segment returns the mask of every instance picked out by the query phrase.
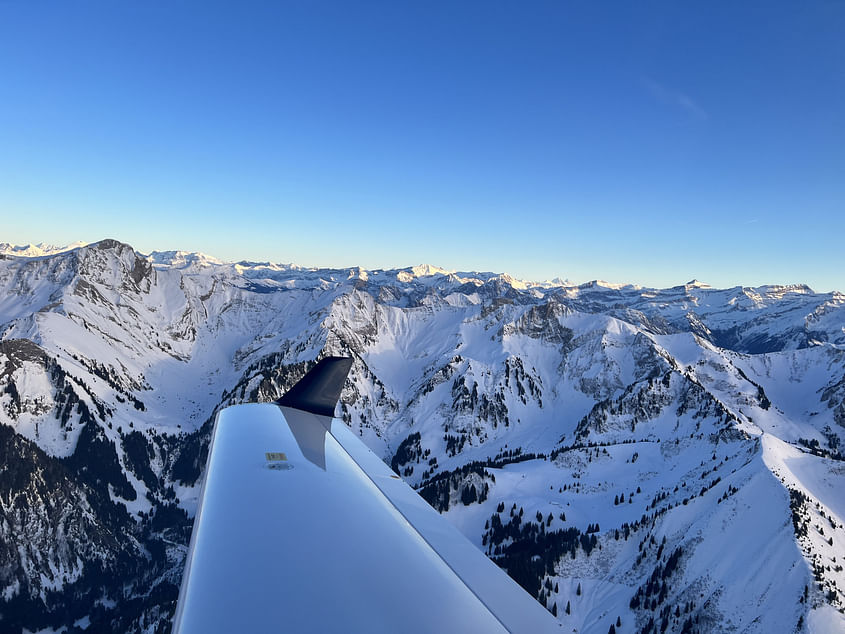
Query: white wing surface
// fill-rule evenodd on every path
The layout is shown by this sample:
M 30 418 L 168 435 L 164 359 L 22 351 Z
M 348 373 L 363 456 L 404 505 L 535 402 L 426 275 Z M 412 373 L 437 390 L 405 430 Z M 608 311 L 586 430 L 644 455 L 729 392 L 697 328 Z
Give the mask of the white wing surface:
M 174 623 L 174 634 L 211 634 L 221 632 L 560 632 L 558 622 L 386 466 L 342 422 L 320 413 L 334 407 L 349 361 L 329 358 L 317 365 L 281 402 L 313 411 L 276 404 L 239 405 L 222 410 L 217 418 Z

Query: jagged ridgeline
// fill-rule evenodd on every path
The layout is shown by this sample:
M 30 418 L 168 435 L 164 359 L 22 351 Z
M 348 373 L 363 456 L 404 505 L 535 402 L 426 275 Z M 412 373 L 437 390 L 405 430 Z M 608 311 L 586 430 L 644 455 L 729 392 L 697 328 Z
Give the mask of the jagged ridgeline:
M 563 623 L 567 631 L 614 632 L 842 631 L 845 627 L 845 495 L 845 296 L 800 286 L 717 289 L 698 283 L 660 290 L 602 284 L 529 284 L 502 275 L 448 272 L 429 266 L 393 270 L 313 269 L 253 262 L 223 263 L 202 254 L 165 251 L 144 256 L 125 244 L 110 240 L 33 257 L 0 256 L 0 631 L 41 630 L 139 632 L 169 632 L 215 413 L 228 404 L 277 399 L 325 354 L 347 355 L 355 359 L 337 414 L 385 461 Z

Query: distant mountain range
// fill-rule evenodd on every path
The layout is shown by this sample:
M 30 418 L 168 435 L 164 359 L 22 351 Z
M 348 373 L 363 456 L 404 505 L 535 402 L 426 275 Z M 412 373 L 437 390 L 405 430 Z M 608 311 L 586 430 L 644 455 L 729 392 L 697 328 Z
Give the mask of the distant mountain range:
M 145 255 L 113 239 L 87 245 L 0 248 L 0 630 L 169 632 L 214 414 L 228 404 L 276 399 L 325 354 L 349 355 L 355 360 L 337 414 L 438 510 L 554 613 L 571 632 L 845 632 L 845 295 L 796 286 L 714 289 L 696 281 L 666 290 L 596 283 L 522 282 L 501 273 L 450 272 L 430 265 L 389 270 L 323 269 L 254 262 L 227 263 L 199 253 L 157 252 Z

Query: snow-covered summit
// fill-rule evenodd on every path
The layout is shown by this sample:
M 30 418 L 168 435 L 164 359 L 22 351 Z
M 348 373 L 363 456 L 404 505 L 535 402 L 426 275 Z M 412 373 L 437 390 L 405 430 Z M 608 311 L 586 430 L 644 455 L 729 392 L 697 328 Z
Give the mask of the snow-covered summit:
M 224 264 L 221 260 L 200 252 L 176 251 L 153 251 L 148 256 L 154 265 L 162 267 L 182 268 L 195 267 L 201 268 Z
M 410 273 L 415 277 L 430 277 L 438 275 L 448 275 L 455 272 L 453 271 L 449 271 L 440 267 L 435 266 L 428 264 L 422 264 L 416 266 L 410 267 Z

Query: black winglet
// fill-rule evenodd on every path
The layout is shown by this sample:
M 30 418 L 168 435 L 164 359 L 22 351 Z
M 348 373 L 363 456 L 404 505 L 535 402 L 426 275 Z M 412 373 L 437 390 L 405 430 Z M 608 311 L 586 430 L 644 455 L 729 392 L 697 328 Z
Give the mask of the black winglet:
M 289 407 L 320 415 L 332 417 L 342 389 L 353 361 L 350 357 L 326 357 L 321 360 L 297 383 L 277 401 L 278 405 Z

